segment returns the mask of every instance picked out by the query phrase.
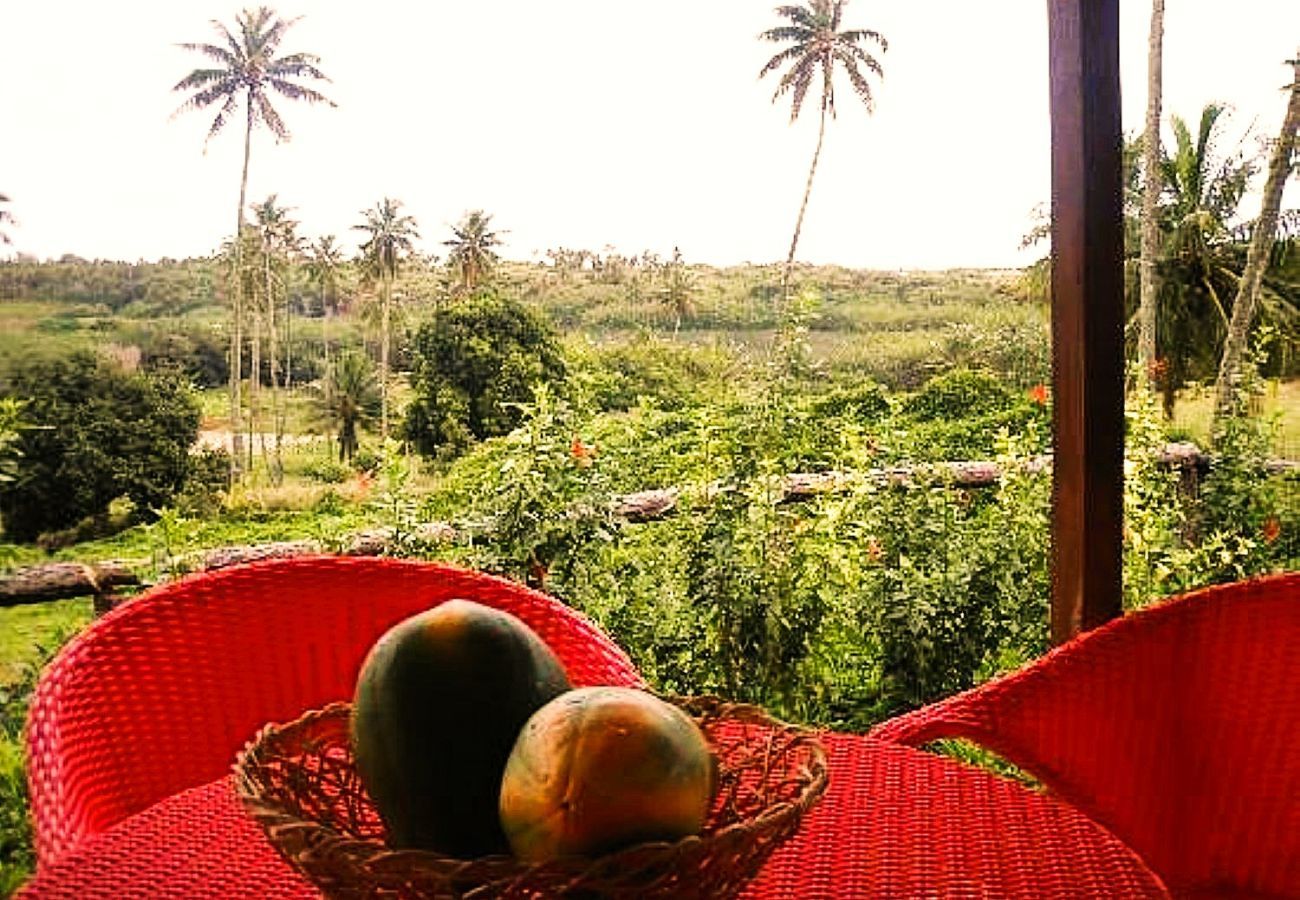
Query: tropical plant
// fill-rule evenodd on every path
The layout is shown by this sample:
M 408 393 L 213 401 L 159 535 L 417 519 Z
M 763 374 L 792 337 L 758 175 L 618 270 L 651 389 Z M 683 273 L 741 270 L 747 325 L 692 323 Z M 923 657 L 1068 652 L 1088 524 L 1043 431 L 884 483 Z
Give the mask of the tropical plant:
M 379 282 L 381 309 L 381 358 L 379 375 L 381 396 L 381 440 L 386 440 L 388 433 L 388 396 L 390 333 L 390 314 L 393 284 L 402 261 L 414 253 L 413 241 L 419 238 L 416 220 L 411 216 L 401 214 L 402 201 L 384 197 L 374 208 L 361 211 L 366 221 L 352 228 L 365 233 L 366 239 L 361 246 L 363 268 L 368 277 Z
M 381 404 L 379 385 L 371 363 L 363 353 L 353 351 L 341 354 L 329 367 L 321 383 L 313 386 L 318 414 L 337 435 L 340 461 L 351 462 L 359 447 L 358 429 L 372 422 Z
M 1298 130 L 1300 126 L 1300 58 L 1291 61 L 1293 75 L 1287 112 L 1273 152 L 1263 196 L 1261 212 L 1254 226 L 1244 271 L 1238 286 L 1218 374 L 1216 396 L 1216 417 L 1222 420 L 1231 415 L 1250 329 L 1259 301 L 1260 287 L 1264 269 L 1267 264 L 1277 228 L 1281 199 L 1285 184 L 1292 172 Z
M 688 317 L 692 314 L 697 286 L 695 277 L 685 263 L 679 248 L 674 247 L 673 256 L 662 267 L 663 287 L 660 295 L 664 303 L 668 305 L 675 317 L 674 331 L 679 330 L 683 319 Z
M 480 210 L 468 212 L 460 223 L 453 227 L 453 238 L 443 242 L 450 249 L 448 264 L 457 280 L 457 289 L 463 292 L 473 292 L 490 274 L 499 257 L 493 249 L 501 244 L 499 234 L 489 229 L 492 216 Z
M 1217 151 L 1226 107 L 1211 103 L 1203 108 L 1195 135 L 1183 119 L 1173 115 L 1173 152 L 1162 157 L 1164 201 L 1161 211 L 1162 225 L 1167 234 L 1160 270 L 1161 292 L 1158 303 L 1158 352 L 1161 362 L 1156 376 L 1163 389 L 1166 414 L 1171 413 L 1176 390 L 1190 379 L 1213 371 L 1218 358 L 1218 346 L 1228 322 L 1228 301 L 1238 283 L 1233 241 L 1229 227 L 1257 165 L 1239 150 L 1223 155 Z
M 16 445 L 19 438 L 28 425 L 24 417 L 24 402 L 11 397 L 0 397 L 0 483 L 13 481 L 17 474 L 20 452 Z
M 218 106 L 218 111 L 211 124 L 204 145 L 222 130 L 243 100 L 245 115 L 244 150 L 235 236 L 243 233 L 252 131 L 258 124 L 267 128 L 278 141 L 287 141 L 291 135 L 271 100 L 276 94 L 289 100 L 336 105 L 303 81 L 329 81 L 319 67 L 319 56 L 301 52 L 276 55 L 285 34 L 300 18 L 285 20 L 267 6 L 244 10 L 236 16 L 235 32 L 215 20 L 211 23 L 219 38 L 219 43 L 184 43 L 179 46 L 211 59 L 215 65 L 194 69 L 172 88 L 190 95 L 175 113 Z M 229 389 L 232 442 L 232 477 L 238 477 L 241 454 L 239 439 L 242 330 L 242 276 L 234 279 L 230 356 L 231 364 Z M 242 269 L 242 241 L 235 240 L 236 273 Z
M 305 267 L 309 280 L 317 288 L 320 314 L 327 319 L 331 316 L 339 314 L 339 269 L 343 262 L 343 252 L 341 247 L 336 244 L 336 236 L 331 234 L 320 238 L 307 249 Z
M 818 138 L 782 277 L 783 298 L 788 299 L 790 274 L 815 173 L 823 143 L 827 113 L 836 117 L 833 77 L 836 67 L 842 67 L 854 89 L 870 113 L 874 110 L 874 100 L 870 84 L 862 69 L 883 78 L 883 72 L 877 60 L 860 45 L 870 41 L 887 51 L 887 40 L 877 32 L 863 29 L 840 30 L 842 13 L 847 0 L 810 0 L 802 5 L 785 5 L 776 8 L 776 13 L 790 22 L 759 34 L 759 39 L 789 45 L 770 58 L 759 73 L 759 78 L 788 64 L 773 96 L 773 103 L 789 92 L 792 100 L 791 123 L 797 119 L 808 91 L 820 73 L 820 120 Z

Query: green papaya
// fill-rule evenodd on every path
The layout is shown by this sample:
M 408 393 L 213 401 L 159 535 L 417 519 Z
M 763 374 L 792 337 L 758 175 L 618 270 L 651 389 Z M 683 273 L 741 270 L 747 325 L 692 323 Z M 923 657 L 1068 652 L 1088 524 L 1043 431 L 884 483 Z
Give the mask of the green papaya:
M 464 859 L 510 850 L 498 817 L 498 797 L 506 762 L 522 726 L 536 710 L 571 687 L 561 663 L 539 637 L 515 615 L 466 600 L 452 600 L 403 621 L 384 634 L 368 653 L 357 683 L 351 722 L 352 747 L 358 773 L 388 830 L 389 845 L 396 849 L 425 849 Z

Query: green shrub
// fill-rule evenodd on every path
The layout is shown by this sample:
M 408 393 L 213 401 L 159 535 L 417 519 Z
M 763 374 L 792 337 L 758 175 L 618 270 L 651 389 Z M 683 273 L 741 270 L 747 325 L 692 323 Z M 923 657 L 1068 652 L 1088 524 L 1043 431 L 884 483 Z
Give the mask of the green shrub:
M 1005 386 L 1005 382 L 989 372 L 959 369 L 931 378 L 921 389 L 904 402 L 902 411 L 920 421 L 943 420 L 959 420 L 1008 410 L 1019 401 L 1017 395 Z
M 106 514 L 110 501 L 126 495 L 141 514 L 166 505 L 183 486 L 193 466 L 189 451 L 197 436 L 201 410 L 186 385 L 174 378 L 124 372 L 88 353 L 79 352 L 62 359 L 30 361 L 16 366 L 4 387 L 3 394 L 26 401 L 25 415 L 32 427 L 23 430 L 14 445 L 20 454 L 15 481 L 0 484 L 0 511 L 7 536 L 29 542 L 42 532 L 69 527 L 86 518 Z
M 314 481 L 326 484 L 338 484 L 346 481 L 353 475 L 353 469 L 345 464 L 328 457 L 319 457 L 312 459 L 302 467 L 302 475 Z
M 447 457 L 459 454 L 473 441 L 510 432 L 523 418 L 521 405 L 529 402 L 537 385 L 562 381 L 566 371 L 555 336 L 545 321 L 518 302 L 491 294 L 481 293 L 471 298 L 440 308 L 430 321 L 421 326 L 414 337 L 412 383 L 416 394 L 408 409 L 404 432 L 421 453 Z

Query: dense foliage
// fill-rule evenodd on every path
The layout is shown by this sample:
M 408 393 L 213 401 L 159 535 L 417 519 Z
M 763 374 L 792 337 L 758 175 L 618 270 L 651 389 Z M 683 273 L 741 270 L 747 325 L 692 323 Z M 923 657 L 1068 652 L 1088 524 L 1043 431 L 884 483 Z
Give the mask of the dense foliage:
M 128 372 L 88 353 L 78 353 L 63 359 L 35 360 L 12 370 L 3 386 L 4 395 L 25 401 L 24 416 L 27 425 L 13 444 L 18 453 L 15 479 L 0 485 L 0 509 L 5 533 L 15 540 L 31 540 L 43 532 L 69 527 L 88 517 L 105 515 L 112 500 L 126 496 L 141 513 L 165 506 L 184 484 L 191 467 L 190 448 L 196 439 L 200 411 L 187 386 L 177 378 Z
M 556 337 L 543 319 L 520 303 L 493 293 L 480 293 L 473 297 L 438 309 L 430 320 L 418 329 L 413 342 L 414 361 L 411 379 L 416 395 L 407 411 L 406 435 L 423 454 L 455 455 L 475 440 L 510 432 L 523 417 L 519 405 L 528 401 L 537 385 L 561 380 L 566 372 Z

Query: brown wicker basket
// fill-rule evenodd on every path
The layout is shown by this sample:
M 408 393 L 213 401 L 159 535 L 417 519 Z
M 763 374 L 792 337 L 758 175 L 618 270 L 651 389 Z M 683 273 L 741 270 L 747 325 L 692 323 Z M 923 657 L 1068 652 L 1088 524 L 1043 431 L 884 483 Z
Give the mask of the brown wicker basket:
M 383 826 L 354 769 L 349 744 L 350 704 L 336 703 L 284 725 L 268 725 L 240 753 L 235 766 L 237 789 L 246 809 L 260 822 L 274 846 L 330 898 L 539 898 L 543 897 L 714 898 L 735 896 L 758 871 L 776 846 L 793 834 L 803 816 L 824 792 L 828 776 L 824 749 L 812 731 L 778 722 L 756 707 L 704 697 L 669 698 L 700 725 L 718 762 L 718 786 L 703 833 L 671 843 L 645 843 L 592 860 L 573 859 L 530 865 L 504 855 L 462 861 L 426 851 L 395 851 L 385 847 Z

